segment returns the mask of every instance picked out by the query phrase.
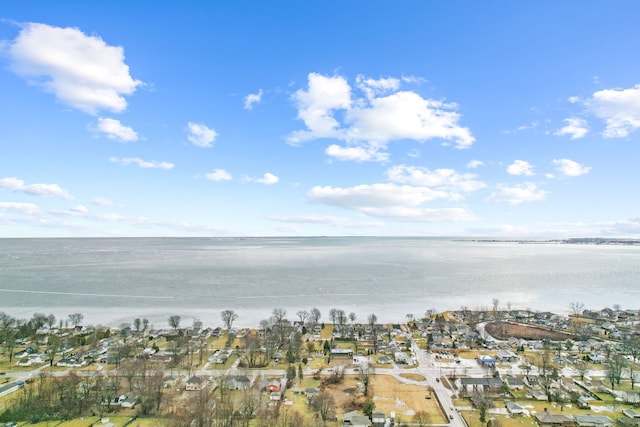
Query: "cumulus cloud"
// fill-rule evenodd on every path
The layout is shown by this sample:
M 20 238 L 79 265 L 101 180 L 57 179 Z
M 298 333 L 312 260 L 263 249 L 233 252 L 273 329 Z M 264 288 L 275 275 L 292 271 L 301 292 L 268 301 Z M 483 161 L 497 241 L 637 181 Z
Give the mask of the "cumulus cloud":
M 507 173 L 511 175 L 521 175 L 530 176 L 535 175 L 533 170 L 533 166 L 529 162 L 521 160 L 515 160 L 512 164 L 507 167 Z
M 583 138 L 589 131 L 586 120 L 579 118 L 569 118 L 562 120 L 567 124 L 559 130 L 554 134 L 562 136 L 567 134 L 570 138 L 572 140 Z
M 627 137 L 631 132 L 640 127 L 640 84 L 633 87 L 625 89 L 607 89 L 595 92 L 586 102 L 587 107 L 599 118 L 604 120 L 606 124 L 603 135 L 610 138 L 617 137 Z
M 466 168 L 471 169 L 476 169 L 476 168 L 484 166 L 484 162 L 483 162 L 479 160 L 471 160 L 471 161 L 467 163 Z
M 388 169 L 386 173 L 390 181 L 398 183 L 408 184 L 417 186 L 430 187 L 450 191 L 472 192 L 487 187 L 483 182 L 476 180 L 477 175 L 471 174 L 460 174 L 452 169 L 442 169 L 430 170 L 427 168 L 403 165 L 397 165 Z
M 119 140 L 125 142 L 138 141 L 138 134 L 130 127 L 122 125 L 120 121 L 115 119 L 100 117 L 93 129 L 95 131 L 104 134 L 110 139 Z
M 389 154 L 385 152 L 380 152 L 380 147 L 370 145 L 368 146 L 350 146 L 344 147 L 336 144 L 332 144 L 325 149 L 325 153 L 329 156 L 337 159 L 343 161 L 368 162 L 368 161 L 385 162 L 389 160 Z
M 433 139 L 439 139 L 454 142 L 457 148 L 468 148 L 475 140 L 468 128 L 462 127 L 458 124 L 460 116 L 456 111 L 457 105 L 439 100 L 427 99 L 412 91 L 399 91 L 400 86 L 403 80 L 392 78 L 373 79 L 362 76 L 357 76 L 355 86 L 362 95 L 353 97 L 353 89 L 343 76 L 326 76 L 316 73 L 310 73 L 308 77 L 308 88 L 297 90 L 292 98 L 298 110 L 298 118 L 304 122 L 306 129 L 293 132 L 287 139 L 292 144 L 298 144 L 310 140 L 322 138 L 330 138 L 343 141 L 347 144 L 343 148 L 333 143 L 325 153 L 340 160 L 371 161 L 384 161 L 389 157 L 384 151 L 390 141 L 405 139 L 410 139 L 422 142 Z
M 552 164 L 556 165 L 556 170 L 563 174 L 563 175 L 573 177 L 583 175 L 589 173 L 592 167 L 587 167 L 580 164 L 579 163 L 569 159 L 554 159 Z
M 232 175 L 225 170 L 223 169 L 216 169 L 211 172 L 204 175 L 206 179 L 214 181 L 221 181 L 232 180 Z
M 17 192 L 20 192 L 32 195 L 43 196 L 48 196 L 55 197 L 67 200 L 73 200 L 73 196 L 70 195 L 67 190 L 62 188 L 57 184 L 27 184 L 22 180 L 15 177 L 0 178 L 0 189 Z
M 36 214 L 40 212 L 40 210 L 38 206 L 34 204 L 30 203 L 6 202 L 0 202 L 0 210 L 12 211 L 30 215 Z
M 252 110 L 252 109 L 255 103 L 256 104 L 260 103 L 262 99 L 263 91 L 261 88 L 257 93 L 253 94 L 249 94 L 245 97 L 244 102 L 244 108 L 248 110 Z
M 317 138 L 341 138 L 342 132 L 339 128 L 340 124 L 334 116 L 334 110 L 348 110 L 351 105 L 351 89 L 345 78 L 340 76 L 329 77 L 316 73 L 309 73 L 308 78 L 308 87 L 307 91 L 300 89 L 294 93 L 293 99 L 298 111 L 298 118 L 304 121 L 308 130 L 296 131 L 288 139 L 290 143 L 295 144 Z
M 453 196 L 449 192 L 425 187 L 418 187 L 407 185 L 379 184 L 361 185 L 348 188 L 325 186 L 315 186 L 306 195 L 311 202 L 321 203 L 346 209 L 359 211 L 369 216 L 392 219 L 402 221 L 420 222 L 465 221 L 475 219 L 474 215 L 465 208 L 447 208 L 439 209 L 425 208 L 419 205 L 439 199 L 448 199 Z
M 110 162 L 117 163 L 126 166 L 134 164 L 142 168 L 154 168 L 159 169 L 170 170 L 174 168 L 174 164 L 167 162 L 149 161 L 138 158 L 124 158 L 110 157 Z
M 53 93 L 60 102 L 93 115 L 102 110 L 121 112 L 126 109 L 127 103 L 125 96 L 132 94 L 141 83 L 131 77 L 128 66 L 124 61 L 124 51 L 122 47 L 109 45 L 99 37 L 87 35 L 77 28 L 62 28 L 39 23 L 28 23 L 23 25 L 18 37 L 9 44 L 7 50 L 11 69 L 30 83 L 41 87 L 48 92 Z
M 208 127 L 206 125 L 192 122 L 188 122 L 188 130 L 189 134 L 187 138 L 193 144 L 199 147 L 208 148 L 212 147 L 214 141 L 218 135 L 218 134 L 215 130 Z
M 253 179 L 253 181 L 259 183 L 267 185 L 271 185 L 275 184 L 279 182 L 279 178 L 275 175 L 271 173 L 268 172 L 264 174 L 262 178 Z
M 536 184 L 531 182 L 525 182 L 523 184 L 512 186 L 502 184 L 497 186 L 498 191 L 491 194 L 491 195 L 486 201 L 500 203 L 507 203 L 512 205 L 516 205 L 525 202 L 530 202 L 544 200 L 547 194 L 547 192 L 541 189 L 537 188 Z

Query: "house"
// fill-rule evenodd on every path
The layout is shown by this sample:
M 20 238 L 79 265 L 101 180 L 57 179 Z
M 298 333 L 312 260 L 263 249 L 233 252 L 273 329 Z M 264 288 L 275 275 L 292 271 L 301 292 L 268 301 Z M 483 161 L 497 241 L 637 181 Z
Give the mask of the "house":
M 588 357 L 591 362 L 595 364 L 601 364 L 606 362 L 606 358 L 602 355 L 591 353 Z
M 518 360 L 518 356 L 514 353 L 508 350 L 502 350 L 502 349 L 497 351 L 496 358 L 502 362 L 514 362 Z
M 369 418 L 363 415 L 357 411 L 351 411 L 343 415 L 343 420 L 342 427 L 372 427 L 371 420 L 370 422 Z
M 504 379 L 505 384 L 509 387 L 510 390 L 520 390 L 524 389 L 524 383 L 522 379 L 520 378 L 509 376 L 504 377 Z
M 496 359 L 492 357 L 487 355 L 478 355 L 477 358 L 477 362 L 481 365 L 485 367 L 494 367 L 496 363 Z
M 534 416 L 540 426 L 561 427 L 571 427 L 575 425 L 573 418 L 569 416 L 562 414 L 554 414 L 549 412 L 545 409 L 542 413 L 535 414 Z
M 493 394 L 501 393 L 503 388 L 503 381 L 498 377 L 492 377 L 488 378 L 460 378 L 458 381 L 458 387 L 464 395 L 471 395 L 480 391 Z
M 395 352 L 394 355 L 394 359 L 396 363 L 403 364 L 409 364 L 410 360 L 409 356 L 404 352 Z
M 525 413 L 525 408 L 516 403 L 509 401 L 505 401 L 505 405 L 507 409 L 508 412 L 513 415 L 521 415 Z
M 270 379 L 264 389 L 268 392 L 279 392 L 281 388 L 281 380 L 279 379 Z
M 205 385 L 205 380 L 202 378 L 196 376 L 192 376 L 194 377 L 189 378 L 185 384 L 185 390 L 190 391 L 198 391 L 203 389 Z
M 386 419 L 385 414 L 384 412 L 377 411 L 373 411 L 371 415 L 371 420 L 373 427 L 385 427 L 386 423 Z
M 609 417 L 600 415 L 574 415 L 575 424 L 580 427 L 613 427 L 614 425 L 613 421 Z
M 229 377 L 229 381 L 228 388 L 232 390 L 245 390 L 251 387 L 254 382 L 245 375 L 237 375 Z
M 320 389 L 318 388 L 305 388 L 304 392 L 305 396 L 309 399 L 313 398 L 319 395 L 320 391 Z
M 126 398 L 120 401 L 120 406 L 123 408 L 134 408 L 135 405 L 137 401 L 137 398 L 133 397 L 126 397 Z

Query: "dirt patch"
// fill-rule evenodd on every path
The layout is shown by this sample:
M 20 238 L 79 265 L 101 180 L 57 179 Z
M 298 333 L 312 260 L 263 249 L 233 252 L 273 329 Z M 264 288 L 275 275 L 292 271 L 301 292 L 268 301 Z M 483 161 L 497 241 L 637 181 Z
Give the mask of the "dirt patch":
M 412 417 L 416 412 L 421 411 L 430 414 L 432 423 L 446 423 L 437 402 L 435 395 L 429 387 L 401 383 L 393 377 L 386 375 L 375 375 L 373 382 L 373 392 L 376 411 L 384 411 L 387 415 L 391 412 L 395 412 L 397 421 L 408 422 L 412 421 Z
M 485 324 L 486 331 L 492 336 L 501 340 L 505 340 L 511 337 L 520 339 L 537 340 L 547 339 L 557 341 L 575 338 L 571 334 L 555 331 L 533 326 L 503 322 L 493 322 Z

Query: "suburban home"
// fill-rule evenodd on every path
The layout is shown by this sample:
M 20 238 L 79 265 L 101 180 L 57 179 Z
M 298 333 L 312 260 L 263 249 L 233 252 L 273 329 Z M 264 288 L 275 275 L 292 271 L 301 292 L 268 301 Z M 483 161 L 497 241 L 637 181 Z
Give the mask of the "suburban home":
M 507 376 L 503 378 L 505 383 L 509 388 L 511 390 L 520 390 L 524 389 L 524 383 L 522 379 L 520 378 L 515 377 L 511 376 Z
M 123 400 L 120 401 L 120 406 L 123 408 L 134 408 L 135 405 L 137 401 L 137 398 L 133 397 L 128 397 Z
M 269 399 L 272 401 L 280 401 L 282 398 L 282 393 L 278 391 L 274 391 L 270 393 L 270 395 Z
M 609 417 L 600 415 L 574 415 L 576 426 L 583 427 L 613 427 L 614 423 Z
M 491 377 L 489 378 L 460 378 L 458 381 L 458 388 L 462 393 L 464 395 L 470 396 L 477 392 L 483 392 L 493 394 L 498 394 L 503 392 L 503 381 L 498 377 Z
M 514 362 L 518 360 L 518 356 L 514 353 L 508 350 L 502 350 L 502 349 L 497 351 L 496 357 L 498 361 L 505 362 Z
M 244 375 L 237 375 L 229 377 L 228 382 L 228 388 L 232 390 L 244 390 L 250 388 L 253 384 L 252 380 L 248 377 Z
M 281 380 L 279 379 L 269 379 L 265 388 L 265 390 L 269 392 L 279 392 L 281 388 Z
M 542 412 L 534 415 L 537 421 L 540 426 L 563 427 L 571 427 L 575 426 L 573 418 L 569 416 L 562 414 L 556 414 L 549 412 L 546 409 Z
M 386 420 L 385 413 L 380 411 L 373 411 L 371 415 L 371 420 L 373 427 L 385 427 L 386 423 Z
M 343 415 L 343 421 L 342 426 L 345 427 L 349 426 L 350 427 L 372 427 L 371 421 L 365 416 L 357 411 L 351 411 Z
M 490 356 L 486 355 L 479 355 L 478 357 L 477 355 L 477 360 L 480 365 L 487 367 L 494 367 L 496 363 L 496 359 Z
M 194 377 L 189 378 L 185 384 L 185 390 L 190 391 L 198 391 L 203 389 L 206 383 L 204 379 L 196 376 L 192 376 Z
M 394 353 L 394 359 L 396 363 L 403 364 L 409 364 L 410 362 L 410 358 L 405 352 L 401 352 L 399 351 Z
M 337 348 L 332 348 L 330 352 L 330 355 L 331 359 L 336 361 L 343 360 L 350 363 L 353 358 L 353 350 L 351 349 Z
M 509 401 L 505 401 L 505 405 L 507 409 L 508 412 L 512 415 L 523 415 L 525 412 L 525 408 L 520 405 L 514 402 Z

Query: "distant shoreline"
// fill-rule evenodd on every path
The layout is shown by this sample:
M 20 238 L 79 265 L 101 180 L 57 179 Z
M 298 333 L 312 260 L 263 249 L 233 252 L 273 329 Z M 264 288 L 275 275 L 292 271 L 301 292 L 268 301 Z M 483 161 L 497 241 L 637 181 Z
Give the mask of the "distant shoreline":
M 486 239 L 456 239 L 453 241 L 466 242 L 500 243 L 538 244 L 575 244 L 598 245 L 628 245 L 632 246 L 636 245 L 640 245 L 640 239 L 622 238 L 578 238 L 556 239 L 539 240 L 527 239 L 496 239 L 488 238 Z

